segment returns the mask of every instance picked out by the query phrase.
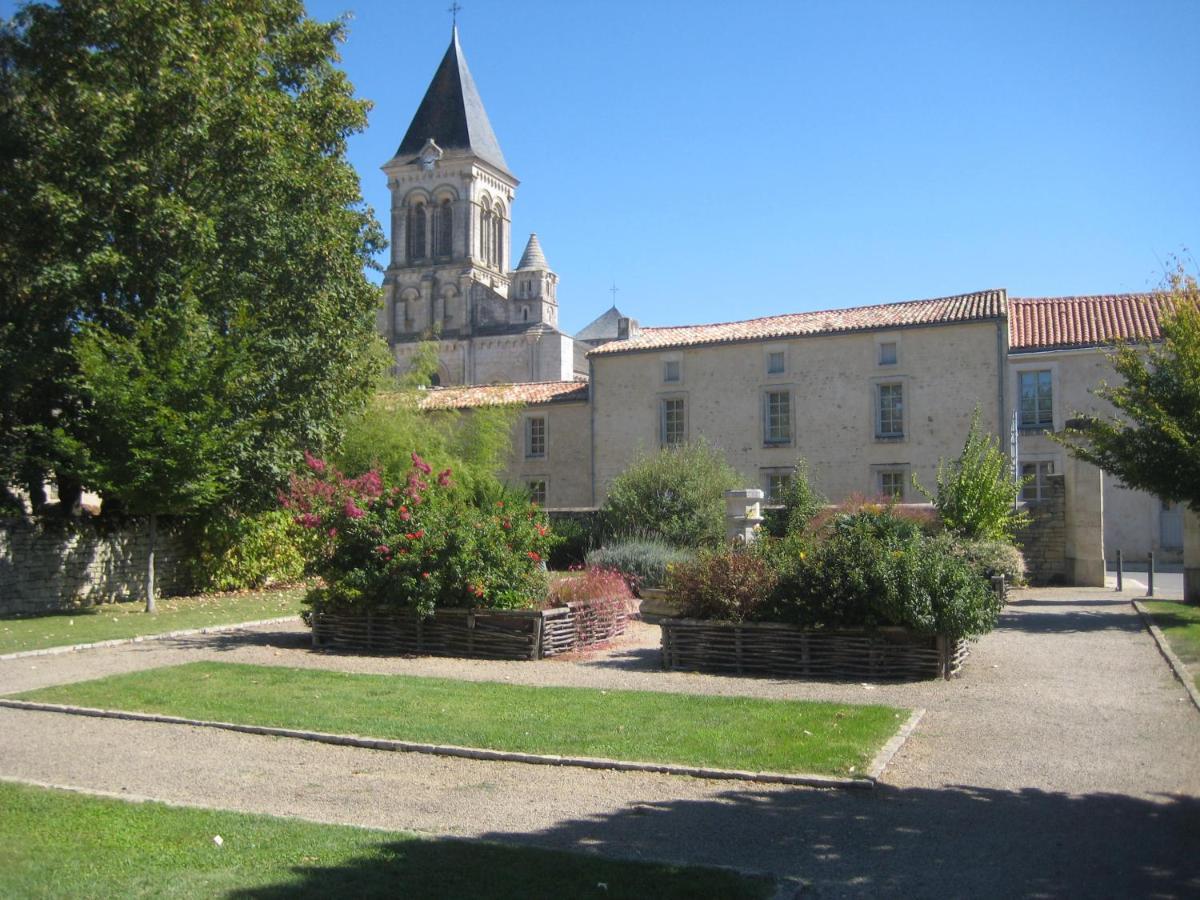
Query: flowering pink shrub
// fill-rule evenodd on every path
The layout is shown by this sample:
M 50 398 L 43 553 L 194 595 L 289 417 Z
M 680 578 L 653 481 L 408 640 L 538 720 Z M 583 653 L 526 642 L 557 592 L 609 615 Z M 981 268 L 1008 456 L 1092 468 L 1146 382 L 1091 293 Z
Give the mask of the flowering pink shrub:
M 546 575 L 542 562 L 552 541 L 542 513 L 531 505 L 512 506 L 501 500 L 493 509 L 481 510 L 454 490 L 452 470 L 446 469 L 430 480 L 433 468 L 414 452 L 410 473 L 403 485 L 387 485 L 374 470 L 351 479 L 321 459 L 305 454 L 307 472 L 293 475 L 288 492 L 280 499 L 298 523 L 323 535 L 321 550 L 311 569 L 325 581 L 325 587 L 311 593 L 313 608 L 413 608 L 425 616 L 438 607 L 528 608 L 541 604 L 546 592 Z
M 563 606 L 568 603 L 601 600 L 623 603 L 628 609 L 634 606 L 634 597 L 625 575 L 613 568 L 590 567 L 577 574 L 573 569 L 571 575 L 558 577 L 551 583 L 547 604 L 551 607 Z

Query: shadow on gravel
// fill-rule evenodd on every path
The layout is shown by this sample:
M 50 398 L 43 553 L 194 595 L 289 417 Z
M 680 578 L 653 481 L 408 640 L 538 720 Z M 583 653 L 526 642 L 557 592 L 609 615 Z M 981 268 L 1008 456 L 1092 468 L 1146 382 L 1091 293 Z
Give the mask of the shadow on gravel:
M 1000 618 L 995 630 L 1014 630 L 1037 634 L 1107 631 L 1140 632 L 1143 628 L 1140 618 L 1135 615 L 1119 615 L 1110 613 L 1085 611 L 1073 612 L 1046 612 L 1027 607 L 1024 611 L 1010 607 Z M 1132 606 L 1124 605 L 1133 614 Z
M 145 650 L 160 649 L 165 646 L 183 649 L 230 651 L 246 647 L 273 647 L 283 649 L 301 649 L 311 646 L 311 636 L 310 632 L 282 631 L 265 631 L 257 629 L 253 630 L 212 633 L 205 635 L 200 634 L 160 640 L 157 648 L 146 645 L 140 647 Z
M 600 658 L 583 661 L 581 664 L 590 668 L 614 669 L 628 671 L 660 671 L 662 667 L 662 657 L 661 648 L 656 647 L 642 647 L 625 650 L 614 650 Z
M 1071 607 L 1132 608 L 1129 599 L 1093 600 L 1045 600 L 1032 598 L 1009 602 L 1008 608 L 1022 608 Z
M 1162 797 L 1160 802 L 1114 794 L 1069 795 L 1032 789 L 1010 791 L 957 786 L 939 790 L 882 787 L 875 792 L 729 790 L 717 800 L 687 800 L 630 807 L 611 815 L 569 820 L 535 833 L 488 833 L 486 840 L 531 842 L 537 845 L 617 856 L 707 864 L 798 877 L 812 885 L 816 896 L 993 897 L 1180 897 L 1200 894 L 1200 799 L 1187 796 Z

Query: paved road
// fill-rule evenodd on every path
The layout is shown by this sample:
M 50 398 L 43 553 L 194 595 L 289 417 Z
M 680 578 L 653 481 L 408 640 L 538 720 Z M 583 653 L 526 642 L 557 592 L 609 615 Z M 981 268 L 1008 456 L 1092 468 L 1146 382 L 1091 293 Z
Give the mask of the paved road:
M 959 680 L 911 685 L 812 684 L 656 672 L 653 629 L 641 628 L 630 643 L 597 657 L 532 664 L 419 659 L 387 660 L 309 653 L 298 629 L 216 636 L 0 663 L 0 692 L 204 658 L 368 671 L 444 674 L 476 679 L 874 701 L 927 707 L 927 715 L 873 793 L 736 785 L 682 778 L 467 761 L 331 747 L 199 729 L 0 710 L 0 775 L 213 806 L 639 857 L 727 865 L 800 878 L 814 896 L 1200 896 L 1200 720 L 1126 600 L 1104 590 L 1059 589 L 1017 594 L 998 630 L 978 644 Z

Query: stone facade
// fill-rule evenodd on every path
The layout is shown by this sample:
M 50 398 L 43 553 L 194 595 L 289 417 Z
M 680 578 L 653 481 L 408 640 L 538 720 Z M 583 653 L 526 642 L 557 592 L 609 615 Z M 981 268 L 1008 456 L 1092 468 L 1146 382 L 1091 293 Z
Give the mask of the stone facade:
M 1028 507 L 1031 519 L 1030 523 L 1017 534 L 1016 541 L 1021 548 L 1025 561 L 1028 580 L 1034 584 L 1064 584 L 1067 580 L 1066 547 L 1066 518 L 1065 479 L 1061 473 L 1047 477 L 1046 495 L 1040 502 Z
M 146 523 L 138 519 L 115 527 L 91 520 L 64 522 L 35 523 L 22 519 L 9 519 L 0 524 L 0 614 L 27 614 L 42 613 L 77 605 L 139 598 L 144 596 L 149 535 Z M 164 596 L 184 589 L 182 543 L 172 529 L 160 522 L 156 545 L 156 586 Z

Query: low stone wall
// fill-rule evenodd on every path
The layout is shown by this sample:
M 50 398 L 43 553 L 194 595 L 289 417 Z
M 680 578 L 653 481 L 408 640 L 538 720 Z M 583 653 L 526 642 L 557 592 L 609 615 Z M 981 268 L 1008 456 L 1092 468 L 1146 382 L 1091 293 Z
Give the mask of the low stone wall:
M 1066 502 L 1064 477 L 1060 474 L 1047 476 L 1047 496 L 1038 503 L 1027 506 L 1032 522 L 1016 534 L 1016 543 L 1021 549 L 1025 559 L 1027 578 L 1031 584 L 1062 584 L 1067 582 L 1069 576 L 1066 556 Z
M 129 520 L 116 525 L 89 519 L 37 521 L 25 519 L 4 519 L 0 521 L 0 615 L 41 613 L 76 605 L 139 598 L 144 595 L 149 537 L 147 520 Z M 183 543 L 174 527 L 160 519 L 156 555 L 156 586 L 164 596 L 184 590 Z

